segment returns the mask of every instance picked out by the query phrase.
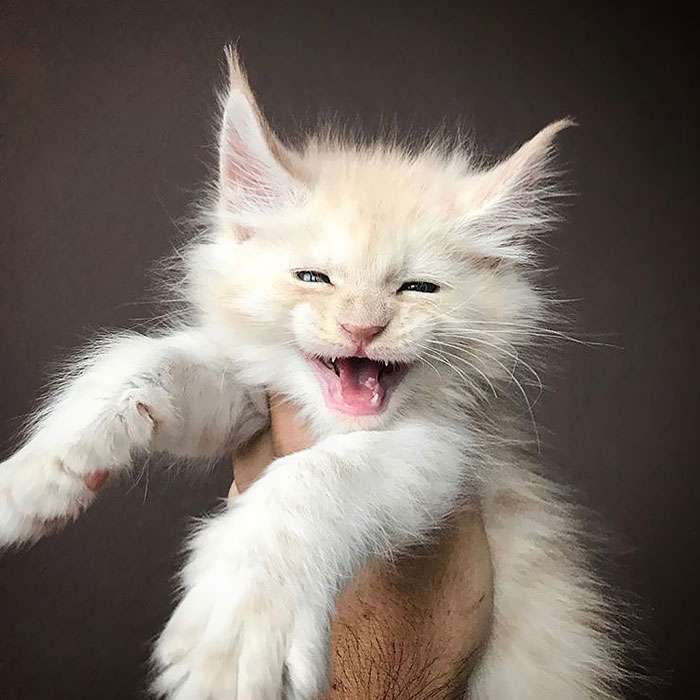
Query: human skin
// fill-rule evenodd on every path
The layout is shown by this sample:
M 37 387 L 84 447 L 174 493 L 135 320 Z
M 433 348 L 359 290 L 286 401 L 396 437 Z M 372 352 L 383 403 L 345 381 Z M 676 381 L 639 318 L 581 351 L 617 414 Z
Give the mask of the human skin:
M 482 521 L 477 509 L 466 507 L 453 515 L 428 542 L 400 554 L 391 561 L 373 560 L 340 596 L 332 626 L 332 684 L 324 700 L 448 699 L 459 696 L 489 634 L 493 604 L 492 595 L 493 585 L 491 560 Z M 230 498 L 247 489 L 274 459 L 309 447 L 312 443 L 307 430 L 295 413 L 293 406 L 273 398 L 270 402 L 271 423 L 269 430 L 257 437 L 235 461 Z

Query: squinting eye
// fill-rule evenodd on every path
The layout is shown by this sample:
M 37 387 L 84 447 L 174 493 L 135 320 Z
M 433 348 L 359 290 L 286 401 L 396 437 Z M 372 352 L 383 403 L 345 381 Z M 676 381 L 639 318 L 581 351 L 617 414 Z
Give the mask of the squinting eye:
M 412 291 L 424 293 L 434 293 L 439 290 L 439 286 L 433 283 L 424 281 L 412 281 L 403 283 L 396 293 L 400 293 L 406 291 Z
M 319 283 L 331 284 L 330 278 L 324 273 L 316 271 L 302 270 L 295 272 L 295 276 L 300 280 L 304 282 Z

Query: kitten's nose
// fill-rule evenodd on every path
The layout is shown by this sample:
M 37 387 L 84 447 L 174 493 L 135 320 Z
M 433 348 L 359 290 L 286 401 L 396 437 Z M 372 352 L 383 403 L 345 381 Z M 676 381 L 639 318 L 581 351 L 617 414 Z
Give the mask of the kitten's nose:
M 361 326 L 349 324 L 340 324 L 344 331 L 349 334 L 354 341 L 361 344 L 370 342 L 386 328 L 386 325 L 374 326 Z

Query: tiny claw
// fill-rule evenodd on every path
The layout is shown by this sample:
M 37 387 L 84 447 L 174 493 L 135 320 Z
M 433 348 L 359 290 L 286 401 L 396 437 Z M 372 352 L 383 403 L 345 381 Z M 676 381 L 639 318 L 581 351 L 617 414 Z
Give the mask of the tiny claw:
M 142 402 L 138 401 L 136 404 L 137 411 L 142 417 L 146 419 L 152 424 L 154 424 L 154 420 L 149 407 Z
M 109 476 L 107 470 L 99 470 L 84 477 L 84 482 L 88 489 L 94 492 L 98 492 L 103 487 Z

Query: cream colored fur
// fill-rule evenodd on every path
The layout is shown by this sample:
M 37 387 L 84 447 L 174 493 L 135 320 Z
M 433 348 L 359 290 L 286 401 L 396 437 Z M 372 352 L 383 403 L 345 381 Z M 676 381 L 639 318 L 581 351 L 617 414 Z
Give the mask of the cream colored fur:
M 578 700 L 616 697 L 621 671 L 605 595 L 589 566 L 577 514 L 561 490 L 536 473 L 528 391 L 539 383 L 537 357 L 559 333 L 551 328 L 548 298 L 538 282 L 538 238 L 554 224 L 556 188 L 551 167 L 554 137 L 569 121 L 554 122 L 495 167 L 481 167 L 466 151 L 433 144 L 417 149 L 393 143 L 360 144 L 333 136 L 312 138 L 300 149 L 286 148 L 266 125 L 235 54 L 228 52 L 230 83 L 224 94 L 217 195 L 206 230 L 186 250 L 186 279 L 180 286 L 193 310 L 191 324 L 146 336 L 118 336 L 89 349 L 37 417 L 23 447 L 0 468 L 0 546 L 39 538 L 57 523 L 77 516 L 94 498 L 82 477 L 98 469 L 111 473 L 127 469 L 136 455 L 156 451 L 182 457 L 213 456 L 234 448 L 266 424 L 264 392 L 269 389 L 298 405 L 319 439 L 315 447 L 277 461 L 233 506 L 202 525 L 192 538 L 190 559 L 182 574 L 182 598 L 155 649 L 156 692 L 176 700 L 314 698 L 327 685 L 329 621 L 337 594 L 371 557 L 388 555 L 427 536 L 467 496 L 480 501 L 495 569 L 495 615 L 491 639 L 470 682 L 469 697 L 478 700 Z M 370 344 L 373 359 L 411 364 L 382 414 L 352 417 L 329 410 L 304 354 L 334 358 L 353 353 L 342 325 L 386 327 Z M 419 280 L 440 285 L 436 293 L 398 292 L 404 282 Z M 323 271 L 332 284 L 302 282 L 295 271 Z

